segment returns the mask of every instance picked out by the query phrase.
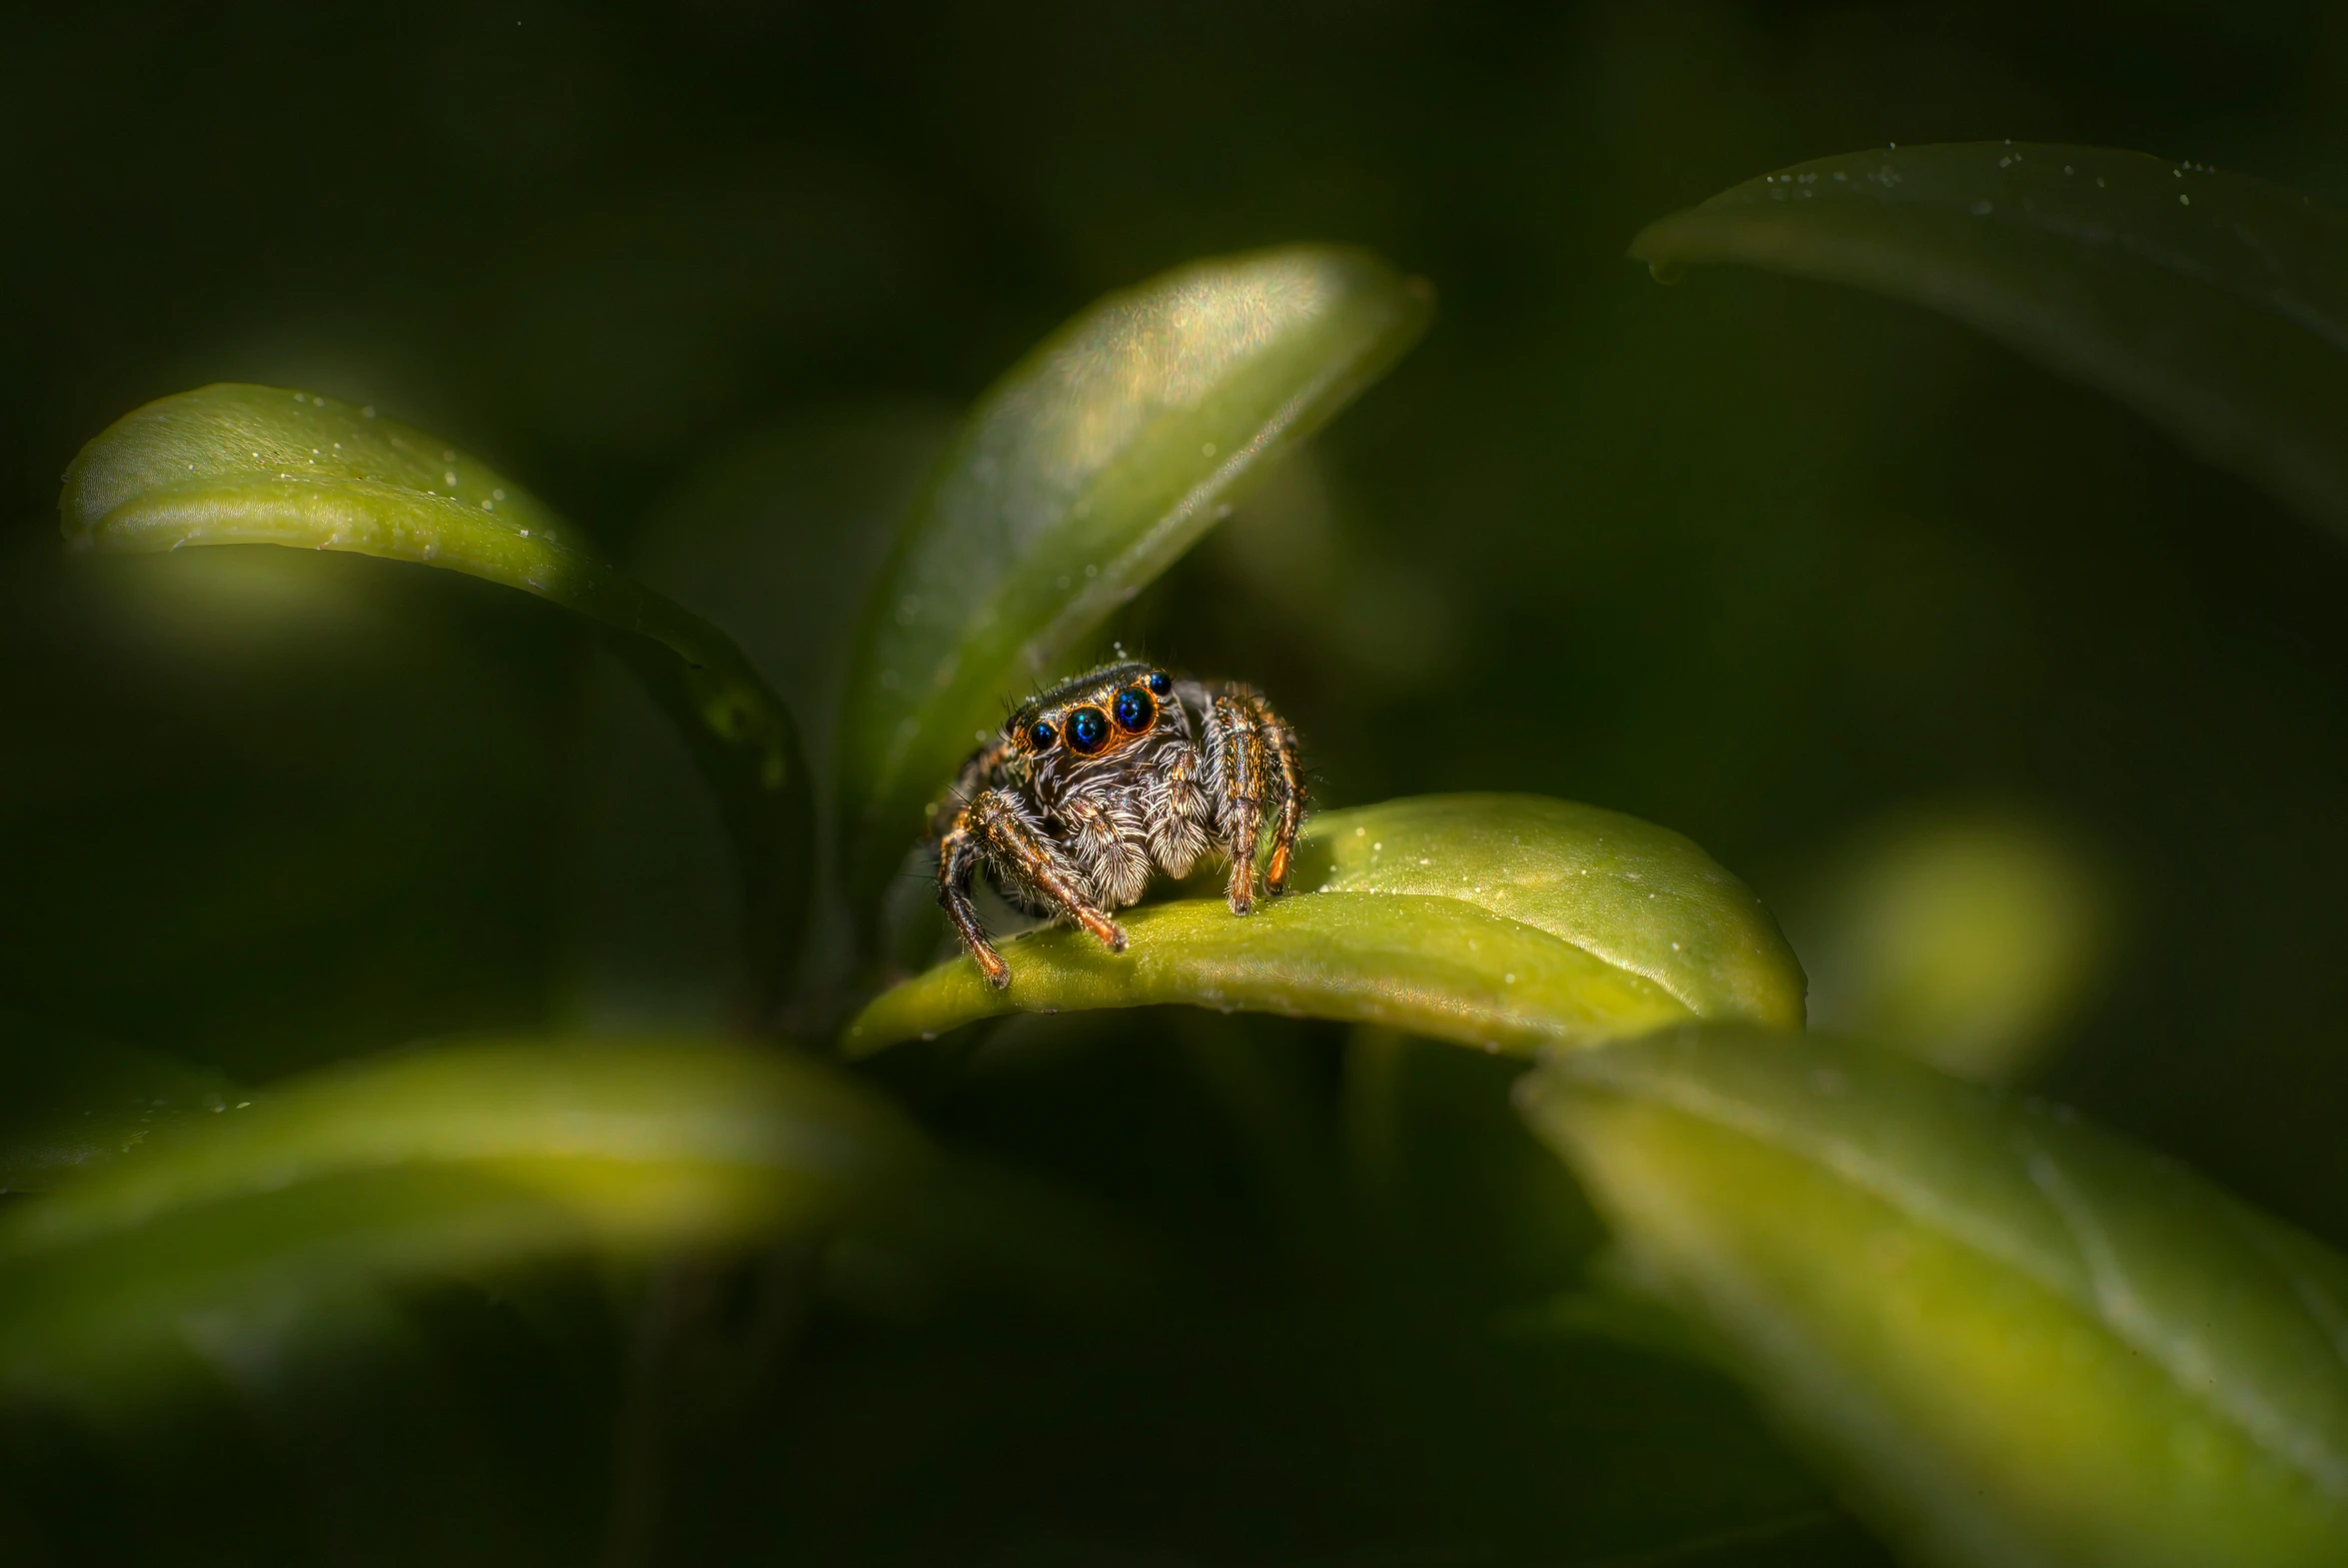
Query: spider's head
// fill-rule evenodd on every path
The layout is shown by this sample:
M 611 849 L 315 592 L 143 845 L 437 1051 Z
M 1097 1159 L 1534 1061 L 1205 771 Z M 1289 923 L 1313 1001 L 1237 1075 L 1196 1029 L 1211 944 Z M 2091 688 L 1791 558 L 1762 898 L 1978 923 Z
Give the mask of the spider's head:
M 1006 725 L 1005 736 L 1016 754 L 1035 764 L 1050 760 L 1080 767 L 1119 756 L 1157 729 L 1174 688 L 1167 673 L 1145 664 L 1131 663 L 1105 667 L 1061 684 L 1023 705 Z

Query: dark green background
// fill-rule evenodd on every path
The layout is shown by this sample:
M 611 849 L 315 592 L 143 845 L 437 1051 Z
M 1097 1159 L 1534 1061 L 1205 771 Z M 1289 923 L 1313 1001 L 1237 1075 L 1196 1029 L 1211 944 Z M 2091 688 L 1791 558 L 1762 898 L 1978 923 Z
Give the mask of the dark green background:
M 104 1036 L 183 1054 L 248 1080 L 415 1036 L 575 1016 L 583 885 L 655 905 L 710 823 L 629 811 L 636 760 L 593 743 L 609 696 L 581 633 L 549 609 L 446 576 L 351 559 L 66 561 L 55 534 L 56 477 L 81 442 L 142 400 L 217 379 L 304 386 L 379 405 L 489 457 L 678 590 L 731 575 L 643 522 L 726 504 L 728 463 L 788 477 L 769 505 L 858 538 L 794 555 L 796 582 L 701 605 L 770 663 L 818 732 L 830 722 L 811 690 L 885 513 L 940 419 L 1091 298 L 1190 257 L 1293 239 L 1360 242 L 1434 282 L 1441 313 L 1427 341 L 1315 448 L 1333 532 L 1311 549 L 1210 540 L 1122 629 L 1168 661 L 1264 685 L 1303 731 L 1327 800 L 1502 787 L 1591 799 L 1686 831 L 1782 909 L 1868 824 L 1913 807 L 1990 805 L 2050 821 L 2103 868 L 2122 910 L 2117 956 L 2042 1085 L 2337 1242 L 2348 1241 L 2348 1142 L 2337 1135 L 2347 1011 L 2348 559 L 2340 544 L 2118 409 L 1914 308 L 1748 273 L 1701 273 L 1666 291 L 1622 256 L 1641 223 L 1778 164 L 1878 144 L 2005 137 L 2139 147 L 2348 199 L 2348 13 L 2320 4 L 1432 4 L 560 7 L 18 7 L 0 28 L 0 1007 L 27 1041 Z M 1318 1426 L 1224 1453 L 1230 1427 L 1296 1401 L 1282 1346 L 1325 1342 L 1297 1192 L 1321 1192 L 1333 1030 L 1156 1018 L 1068 1031 L 1087 1047 L 1009 1088 L 916 1086 L 941 1126 L 1148 1211 L 1256 1290 L 1212 1376 L 1118 1392 L 1136 1359 L 1025 1328 L 979 1352 L 857 1329 L 813 1359 L 815 1389 L 854 1385 L 872 1423 L 950 1428 L 978 1400 L 993 1455 L 1025 1454 L 982 1388 L 1028 1355 L 1108 1410 L 1155 1409 L 1154 1439 L 1030 1412 L 1086 1506 L 1005 1531 L 1019 1560 L 1109 1560 L 1564 1561 L 1608 1531 L 1516 1519 L 1476 1558 L 1441 1519 L 1479 1517 L 1473 1478 L 1515 1496 L 1526 1472 L 1457 1456 L 1521 1416 L 1460 1407 L 1437 1364 L 1352 1345 Z M 954 1450 L 953 1478 L 842 1480 L 809 1541 L 995 1540 L 956 1512 L 1029 1485 Z M 747 1480 L 730 1502 L 671 1511 L 728 1540 L 773 1539 Z M 543 1510 L 600 1539 L 551 1459 Z M 1291 1131 L 1214 1145 L 1237 1103 Z M 647 861 L 624 876 L 579 863 L 586 842 Z M 680 915 L 645 941 L 723 942 Z M 1165 1389 L 1196 1386 L 1195 1421 L 1166 1419 Z M 1264 1146 L 1303 1172 L 1283 1188 L 1260 1168 Z M 1163 1465 L 1171 1495 L 1117 1488 Z M 456 1334 L 499 1367 L 495 1328 Z M 1505 1124 L 1463 1111 L 1460 1144 Z M 1358 1516 L 1371 1495 L 1418 1525 Z M 1153 1166 L 1141 1122 L 1176 1149 Z

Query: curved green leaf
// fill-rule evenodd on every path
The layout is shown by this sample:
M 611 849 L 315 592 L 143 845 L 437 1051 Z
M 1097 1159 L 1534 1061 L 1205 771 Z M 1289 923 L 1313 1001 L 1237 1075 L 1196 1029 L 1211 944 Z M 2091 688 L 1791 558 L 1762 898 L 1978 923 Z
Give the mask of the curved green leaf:
M 1891 1053 L 1810 1036 L 1684 1027 L 1600 1050 L 1550 1056 L 1519 1096 L 1531 1123 L 1574 1165 L 1640 1271 L 1734 1351 L 1750 1381 L 1813 1443 L 1851 1494 L 1919 1563 L 1964 1564 L 2308 1565 L 2348 1561 L 2348 1261 L 2169 1164 L 2083 1126 L 2061 1109 L 2002 1099 Z
M 85 446 L 67 472 L 60 508 L 64 534 L 76 547 L 136 555 L 205 545 L 264 544 L 347 552 L 446 568 L 544 598 L 629 635 L 614 643 L 680 727 L 717 791 L 742 859 L 755 968 L 777 984 L 788 971 L 804 928 L 812 844 L 812 794 L 791 715 L 725 635 L 580 546 L 570 527 L 515 482 L 434 437 L 361 408 L 300 391 L 222 384 L 158 400 L 127 415 Z
M 1799 1025 L 1804 981 L 1790 949 L 1752 892 L 1681 835 L 1598 807 L 1530 796 L 1462 795 L 1408 799 L 1314 816 L 1301 843 L 1291 893 L 1237 919 L 1220 898 L 1186 898 L 1126 911 L 1129 950 L 1118 955 L 1071 928 L 1048 928 L 1004 944 L 1014 981 L 999 992 L 960 956 L 877 997 L 849 1027 L 848 1048 L 860 1053 L 1004 1012 L 1181 1003 L 1378 1023 L 1495 1051 L 1634 1033 L 1695 1016 Z
M 40 1027 L 25 1019 L 0 1013 L 0 1193 L 40 1191 L 142 1146 L 153 1136 L 177 1132 L 198 1117 L 226 1111 L 233 1102 L 231 1085 L 221 1072 L 198 1068 L 153 1052 Z
M 1314 247 L 1293 247 L 1192 264 L 1102 300 L 1043 343 L 981 399 L 900 539 L 873 599 L 844 705 L 840 799 L 863 804 L 850 819 L 852 890 L 876 894 L 922 825 L 922 807 L 948 783 L 979 735 L 1001 724 L 1004 701 L 1054 673 L 1058 660 L 1165 569 L 1217 520 L 1235 488 L 1262 459 L 1307 436 L 1407 349 L 1428 319 L 1428 292 L 1365 253 Z
M 1892 148 L 1817 160 L 1745 183 L 1642 230 L 1630 251 L 1666 279 L 1692 263 L 1739 262 L 1874 290 L 1945 311 L 2062 374 L 2101 389 L 2161 424 L 2202 457 L 2238 469 L 2318 520 L 2348 526 L 2348 215 L 2266 182 L 2133 152 L 2039 144 L 1973 143 Z
M 154 1153 L 117 1161 L 0 1220 L 0 1380 L 21 1381 L 169 1339 L 202 1315 L 226 1312 L 263 1322 L 283 1303 L 379 1277 L 507 1262 L 592 1247 L 636 1250 L 728 1243 L 813 1219 L 909 1163 L 920 1143 L 886 1107 L 834 1072 L 783 1054 L 688 1042 L 566 1045 L 510 1041 L 435 1048 L 330 1070 L 276 1089 L 267 1100 L 208 1120 Z

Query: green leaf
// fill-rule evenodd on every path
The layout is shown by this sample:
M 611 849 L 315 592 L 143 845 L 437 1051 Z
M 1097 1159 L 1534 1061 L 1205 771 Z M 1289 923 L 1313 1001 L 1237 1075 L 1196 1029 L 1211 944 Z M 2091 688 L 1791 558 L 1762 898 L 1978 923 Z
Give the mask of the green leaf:
M 211 1118 L 154 1153 L 121 1160 L 11 1211 L 0 1224 L 0 1382 L 38 1383 L 63 1370 L 102 1368 L 116 1355 L 168 1345 L 193 1324 L 268 1323 L 291 1304 L 380 1278 L 507 1263 L 590 1248 L 632 1251 L 730 1245 L 814 1220 L 908 1165 L 921 1145 L 892 1112 L 839 1075 L 792 1055 L 691 1042 L 573 1044 L 517 1041 L 444 1046 L 332 1069 L 278 1088 L 264 1101 Z
M 1916 1562 L 1963 1564 L 2307 1565 L 2348 1561 L 2348 1261 L 2170 1164 L 2078 1123 L 2068 1112 L 1958 1083 L 1897 1054 L 1806 1035 L 1689 1026 L 1600 1050 L 1551 1056 L 1524 1083 L 1519 1102 L 1534 1125 L 1575 1167 L 1642 1275 L 1729 1346 L 1750 1382 L 1820 1454 L 1849 1493 Z
M 75 1037 L 9 1014 L 0 1018 L 0 1193 L 44 1191 L 70 1176 L 135 1150 L 153 1137 L 175 1133 L 195 1118 L 225 1111 L 232 1102 L 232 1087 L 221 1073 L 194 1067 L 159 1054 L 101 1040 Z
M 1424 329 L 1428 292 L 1366 253 L 1296 246 L 1188 265 L 1099 302 L 1051 337 L 986 393 L 947 455 L 878 584 L 850 681 L 843 722 L 840 799 L 862 804 L 851 818 L 851 890 L 875 897 L 922 826 L 924 805 L 944 787 L 979 736 L 1001 724 L 1005 702 L 1058 672 L 1061 659 L 1217 522 L 1237 486 L 1268 457 L 1306 437 L 1391 364 Z
M 1131 941 L 1121 956 L 1073 928 L 1049 928 L 1002 944 L 1014 978 L 1004 991 L 988 986 L 968 958 L 960 956 L 877 997 L 850 1026 L 846 1043 L 856 1054 L 1000 1013 L 1180 1003 L 1377 1023 L 1485 1049 L 1527 1051 L 1544 1043 L 1589 1041 L 1701 1016 L 1798 1025 L 1803 1015 L 1803 975 L 1777 928 L 1750 890 L 1679 834 L 1596 807 L 1530 796 L 1460 795 L 1407 799 L 1313 816 L 1301 842 L 1292 893 L 1235 918 L 1220 898 L 1189 898 L 1136 908 L 1121 915 Z
M 1742 184 L 1641 231 L 1630 250 L 1666 281 L 1691 263 L 1738 262 L 1874 290 L 1949 313 L 2059 373 L 2103 390 L 2162 425 L 2203 458 L 2237 469 L 2320 521 L 2348 526 L 2348 215 L 2259 180 L 2132 152 L 2038 144 L 1974 143 L 1897 148 L 1825 158 Z
M 685 735 L 718 794 L 744 868 L 749 943 L 757 972 L 780 984 L 804 931 L 812 840 L 812 795 L 791 715 L 724 634 L 583 548 L 570 527 L 516 483 L 439 439 L 364 409 L 299 391 L 222 384 L 158 400 L 123 417 L 85 447 L 68 470 L 59 505 L 65 536 L 76 547 L 129 555 L 207 545 L 258 544 L 341 551 L 450 569 L 542 597 L 628 635 L 614 643 Z
M 2111 900 L 2089 863 L 2063 839 L 2042 826 L 2001 815 L 1935 815 L 1893 822 L 1863 835 L 1793 931 L 1811 977 L 1810 1013 L 1814 1026 L 1898 1047 L 1950 1073 L 1983 1081 L 2012 1080 L 2064 1031 L 2096 979 L 2110 944 Z
M 922 480 L 955 427 L 951 412 L 926 403 L 867 399 L 777 415 L 688 471 L 649 506 L 631 541 L 630 567 L 641 580 L 694 606 L 731 634 L 801 722 L 820 821 L 837 820 L 836 803 L 826 798 L 841 690 L 864 600 Z M 659 731 L 662 722 L 615 671 L 593 670 L 582 699 L 579 750 L 590 763 L 562 854 L 565 988 L 571 1009 L 588 1018 L 632 1020 L 635 1027 L 707 1027 L 741 1015 L 741 999 L 754 989 L 727 934 L 740 924 L 740 896 L 718 822 L 702 820 L 693 767 Z M 816 842 L 814 921 L 801 985 L 816 992 L 854 966 L 854 932 L 835 897 L 837 836 L 822 832 Z

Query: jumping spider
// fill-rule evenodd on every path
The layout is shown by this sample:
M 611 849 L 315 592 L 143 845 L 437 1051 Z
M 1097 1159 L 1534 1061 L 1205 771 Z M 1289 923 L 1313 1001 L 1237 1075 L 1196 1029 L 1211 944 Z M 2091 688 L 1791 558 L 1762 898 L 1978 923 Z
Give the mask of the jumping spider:
M 1267 810 L 1276 814 L 1263 886 L 1273 896 L 1285 891 L 1306 791 L 1292 731 L 1247 685 L 1177 680 L 1146 663 L 1107 665 L 1044 692 L 1014 712 L 999 736 L 973 753 L 931 822 L 937 847 L 939 897 L 971 955 L 994 987 L 1010 984 L 1010 969 L 979 923 L 969 892 L 979 868 L 1013 905 L 1074 922 L 1115 951 L 1123 952 L 1127 935 L 1109 912 L 1139 901 L 1156 867 L 1178 878 L 1210 849 L 1229 858 L 1227 901 L 1234 915 L 1254 908 L 1256 853 Z

